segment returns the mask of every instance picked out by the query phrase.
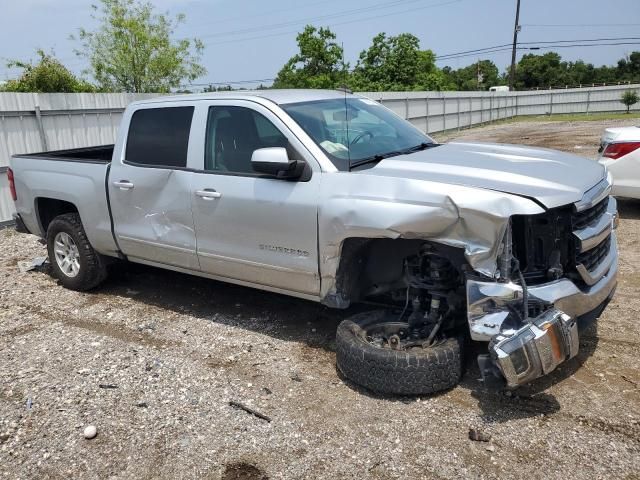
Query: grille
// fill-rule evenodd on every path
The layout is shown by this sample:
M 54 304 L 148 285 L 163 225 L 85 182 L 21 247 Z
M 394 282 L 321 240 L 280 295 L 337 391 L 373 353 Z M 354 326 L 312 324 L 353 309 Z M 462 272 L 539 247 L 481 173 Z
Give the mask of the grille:
M 585 252 L 576 255 L 576 263 L 581 264 L 589 271 L 593 271 L 603 260 L 609 252 L 611 245 L 611 234 L 608 237 L 595 247 Z
M 582 264 L 589 271 L 594 271 L 607 255 L 611 246 L 611 236 L 604 240 L 594 248 L 584 253 L 579 252 L 577 242 L 573 234 L 574 231 L 583 229 L 589 225 L 598 221 L 606 211 L 608 206 L 608 196 L 596 205 L 581 212 L 576 212 L 573 206 L 559 207 L 538 215 L 512 217 L 514 252 L 526 282 L 531 285 L 541 284 L 555 279 L 554 273 L 561 267 L 562 275 L 579 282 L 583 280 L 576 270 L 576 265 Z
M 561 207 L 538 215 L 522 216 L 517 215 L 512 218 L 514 249 L 514 254 L 518 260 L 524 277 L 527 284 L 534 285 L 546 282 L 555 278 L 550 270 L 553 267 L 561 267 L 564 272 L 572 265 L 574 243 L 572 239 L 571 214 L 571 207 Z
M 608 205 L 609 198 L 605 197 L 604 199 L 594 206 L 588 209 L 581 212 L 574 213 L 572 216 L 572 223 L 574 230 L 579 230 L 584 228 L 590 224 L 599 220 L 601 216 L 605 213 Z

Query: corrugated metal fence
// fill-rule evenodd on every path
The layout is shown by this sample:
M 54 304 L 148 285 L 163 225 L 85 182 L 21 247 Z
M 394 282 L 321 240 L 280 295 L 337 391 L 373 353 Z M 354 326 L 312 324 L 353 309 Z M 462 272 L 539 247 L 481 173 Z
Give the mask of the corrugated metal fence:
M 15 154 L 81 147 L 113 143 L 116 135 L 123 110 L 131 102 L 140 99 L 152 97 L 156 95 L 112 94 L 47 94 L 25 93 L 0 93 L 0 223 L 9 221 L 14 208 L 9 192 L 6 171 L 11 155 Z
M 10 220 L 14 208 L 9 194 L 6 171 L 10 156 L 16 154 L 114 143 L 122 112 L 127 104 L 135 100 L 152 97 L 157 95 L 111 94 L 58 94 L 0 93 L 0 223 Z M 364 94 L 380 102 L 428 133 L 463 128 L 521 115 L 538 115 L 568 113 L 587 113 L 624 111 L 625 107 L 620 102 L 621 93 L 630 89 L 640 93 L 640 85 L 518 92 L 373 92 Z
M 627 109 L 619 100 L 625 90 L 633 90 L 640 94 L 640 84 L 633 85 L 530 91 L 506 92 L 376 92 L 364 93 L 369 97 L 378 101 L 412 123 L 425 132 L 435 133 L 447 130 L 464 128 L 516 116 L 537 115 L 547 115 L 571 113 L 623 112 Z

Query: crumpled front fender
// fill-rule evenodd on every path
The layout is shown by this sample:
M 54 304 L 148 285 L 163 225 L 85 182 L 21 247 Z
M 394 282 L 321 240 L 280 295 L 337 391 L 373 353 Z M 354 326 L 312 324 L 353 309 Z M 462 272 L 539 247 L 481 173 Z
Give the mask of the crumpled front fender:
M 337 172 L 324 175 L 321 186 L 321 197 L 319 213 L 319 227 L 321 294 L 324 303 L 333 306 L 340 306 L 339 293 L 336 289 L 336 274 L 339 265 L 342 245 L 346 238 L 385 238 L 424 239 L 463 249 L 467 261 L 476 272 L 494 278 L 500 241 L 504 235 L 510 216 L 517 214 L 533 215 L 544 211 L 540 206 L 530 199 L 497 191 L 404 178 L 366 175 L 355 172 Z

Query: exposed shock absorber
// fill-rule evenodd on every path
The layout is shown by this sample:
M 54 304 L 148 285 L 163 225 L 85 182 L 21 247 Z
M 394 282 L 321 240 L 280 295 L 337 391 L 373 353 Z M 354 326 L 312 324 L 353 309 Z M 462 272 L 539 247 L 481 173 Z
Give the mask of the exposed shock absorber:
M 429 342 L 435 337 L 441 325 L 445 314 L 449 309 L 447 299 L 451 291 L 456 288 L 458 280 L 458 273 L 448 259 L 434 252 L 430 246 L 426 245 L 417 256 L 407 263 L 407 279 L 411 288 L 417 289 L 420 293 L 414 297 L 412 303 L 413 311 L 408 320 L 410 335 L 415 338 L 422 337 L 429 331 Z

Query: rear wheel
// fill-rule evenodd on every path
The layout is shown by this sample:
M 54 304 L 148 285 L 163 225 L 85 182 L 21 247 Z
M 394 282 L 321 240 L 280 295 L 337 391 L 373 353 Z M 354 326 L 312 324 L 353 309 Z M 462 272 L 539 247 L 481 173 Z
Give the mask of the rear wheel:
M 73 290 L 84 291 L 92 289 L 99 285 L 107 276 L 106 264 L 103 257 L 94 250 L 87 238 L 78 213 L 68 213 L 54 218 L 49 225 L 47 232 L 47 243 L 49 258 L 53 269 L 54 275 L 65 287 Z
M 375 311 L 356 315 L 343 321 L 338 327 L 336 341 L 336 355 L 338 368 L 346 377 L 355 383 L 375 392 L 408 395 L 427 394 L 451 388 L 459 382 L 462 371 L 461 339 L 457 338 L 436 337 L 429 347 L 423 340 L 412 341 L 408 336 L 409 329 L 407 323 L 397 321 L 397 315 L 382 311 Z

